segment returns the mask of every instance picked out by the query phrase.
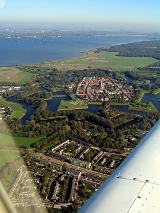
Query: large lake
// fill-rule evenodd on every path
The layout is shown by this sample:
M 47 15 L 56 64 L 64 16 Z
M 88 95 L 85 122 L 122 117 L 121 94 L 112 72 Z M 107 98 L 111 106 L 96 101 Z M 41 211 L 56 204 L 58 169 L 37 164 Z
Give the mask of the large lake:
M 89 35 L 91 36 L 85 35 L 80 36 L 76 35 L 77 36 L 67 36 L 47 38 L 20 38 L 0 39 L 0 66 L 6 66 L 22 64 L 26 64 L 39 63 L 43 62 L 47 60 L 61 60 L 79 56 L 84 52 L 98 48 L 103 47 L 108 47 L 112 45 L 132 42 L 145 40 L 145 36 L 127 35 L 108 35 L 104 36 Z

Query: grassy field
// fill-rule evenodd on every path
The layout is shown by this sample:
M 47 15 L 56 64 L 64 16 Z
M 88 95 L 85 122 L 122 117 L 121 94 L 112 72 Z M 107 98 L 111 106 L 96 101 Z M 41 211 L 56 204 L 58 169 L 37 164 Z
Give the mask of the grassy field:
M 22 118 L 24 115 L 26 111 L 22 106 L 21 104 L 9 102 L 2 98 L 0 98 L 0 104 L 4 105 L 2 106 L 7 106 L 12 108 L 13 109 L 12 118 Z
M 101 51 L 100 53 L 90 52 L 78 58 L 69 59 L 69 60 L 53 62 L 56 68 L 57 68 L 64 71 L 69 70 L 81 70 L 89 68 L 97 69 L 95 68 L 106 69 L 110 68 L 114 71 L 132 71 L 136 68 L 145 66 L 153 63 L 157 61 L 157 60 L 150 57 L 125 57 L 117 56 L 117 53 L 115 52 L 111 52 Z
M 30 138 L 24 137 L 13 137 L 9 135 L 7 135 L 0 133 L 0 146 L 9 145 L 15 145 L 19 146 L 22 145 L 26 147 L 30 147 L 31 144 L 35 143 L 44 138 L 45 137 L 34 137 Z
M 21 85 L 26 83 L 30 80 L 32 79 L 33 75 L 32 73 L 20 71 L 18 68 L 12 67 L 1 67 L 0 70 L 0 82 L 11 82 L 21 84 Z
M 68 110 L 83 109 L 87 109 L 88 107 L 88 105 L 85 101 L 77 99 L 73 99 L 75 100 L 68 100 L 70 101 L 62 100 L 58 109 L 59 110 Z

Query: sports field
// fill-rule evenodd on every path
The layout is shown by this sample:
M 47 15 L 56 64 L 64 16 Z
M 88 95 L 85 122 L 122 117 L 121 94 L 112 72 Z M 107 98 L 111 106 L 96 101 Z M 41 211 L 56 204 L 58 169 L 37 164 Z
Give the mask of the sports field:
M 117 56 L 117 53 L 115 52 L 110 52 L 102 51 L 98 53 L 94 52 L 90 52 L 78 58 L 69 59 L 69 60 L 53 62 L 56 68 L 66 71 L 69 70 L 81 70 L 89 68 L 97 69 L 95 68 L 106 69 L 111 69 L 114 71 L 131 71 L 135 69 L 136 68 L 145 66 L 153 63 L 157 61 L 156 59 L 149 57 L 125 57 Z
M 27 83 L 28 81 L 32 79 L 33 74 L 29 73 L 30 72 L 21 71 L 17 68 L 13 67 L 1 67 L 0 70 L 0 82 L 5 82 L 23 84 Z

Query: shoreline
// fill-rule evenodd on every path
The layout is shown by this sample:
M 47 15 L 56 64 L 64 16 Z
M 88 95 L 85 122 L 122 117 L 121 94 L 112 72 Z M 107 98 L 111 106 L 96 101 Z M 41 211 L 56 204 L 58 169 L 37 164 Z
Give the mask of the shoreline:
M 92 47 L 88 48 L 85 50 L 80 50 L 78 54 L 73 54 L 73 56 L 69 57 L 62 57 L 58 59 L 43 59 L 38 62 L 32 63 L 29 62 L 25 63 L 6 64 L 2 65 L 0 63 L 0 68 L 3 67 L 12 67 L 23 66 L 27 66 L 29 65 L 34 66 L 43 64 L 48 63 L 60 62 L 66 60 L 73 60 L 71 59 L 82 57 L 86 55 L 90 52 L 92 52 L 96 53 L 98 51 L 103 51 L 104 49 L 106 50 L 111 47 L 117 45 L 127 44 L 137 42 L 147 41 L 148 39 L 145 37 L 148 35 L 144 34 L 140 35 L 125 34 L 119 35 L 115 34 L 114 36 L 116 37 L 121 36 L 135 37 L 136 35 L 136 37 L 140 36 L 144 38 L 142 39 L 134 40 L 134 39 L 130 41 L 120 41 L 116 43 L 116 41 L 111 41 L 111 43 L 110 44 L 106 42 L 106 44 L 98 45 L 97 43 L 97 47 Z M 113 34 L 110 35 L 109 33 L 109 35 L 105 35 L 107 39 L 108 38 Z M 51 54 L 54 55 L 56 55 L 56 53 Z M 81 48 L 76 48 L 79 49 Z M 92 36 L 94 36 L 93 34 Z

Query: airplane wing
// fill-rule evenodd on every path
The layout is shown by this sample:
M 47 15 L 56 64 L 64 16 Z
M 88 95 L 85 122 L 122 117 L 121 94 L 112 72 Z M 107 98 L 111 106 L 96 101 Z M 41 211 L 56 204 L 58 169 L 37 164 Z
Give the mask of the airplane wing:
M 115 171 L 111 176 L 95 194 L 89 200 L 79 212 L 80 213 L 160 213 L 160 121 L 159 121 L 127 158 Z

